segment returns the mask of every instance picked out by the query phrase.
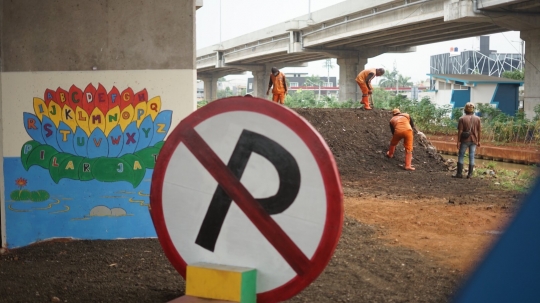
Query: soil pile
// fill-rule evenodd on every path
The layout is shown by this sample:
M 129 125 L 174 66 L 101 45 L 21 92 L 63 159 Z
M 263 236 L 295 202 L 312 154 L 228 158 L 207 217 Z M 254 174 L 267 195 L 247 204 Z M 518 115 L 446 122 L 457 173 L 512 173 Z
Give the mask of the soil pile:
M 325 139 L 335 157 L 341 175 L 344 180 L 357 180 L 370 177 L 369 175 L 380 171 L 401 172 L 403 168 L 405 154 L 402 140 L 396 149 L 393 159 L 388 159 L 386 155 L 392 135 L 388 124 L 392 116 L 390 111 L 378 109 L 367 111 L 360 109 L 313 109 L 307 108 L 294 110 L 309 121 Z M 412 165 L 419 171 L 448 171 L 443 159 L 429 143 L 418 135 L 415 135 Z
M 380 195 L 410 196 L 414 198 L 443 197 L 450 203 L 462 204 L 475 203 L 469 198 L 472 193 L 484 196 L 492 196 L 493 189 L 483 180 L 476 178 L 465 180 L 451 178 L 455 164 L 451 165 L 442 158 L 428 140 L 418 135 L 414 136 L 413 165 L 417 171 L 407 171 L 403 169 L 405 153 L 402 140 L 398 145 L 393 158 L 389 159 L 386 155 L 392 135 L 388 124 L 392 116 L 391 111 L 380 109 L 366 111 L 360 108 L 352 109 L 322 109 L 305 108 L 294 110 L 309 121 L 323 137 L 329 146 L 335 158 L 342 180 L 346 196 L 362 195 L 367 192 Z M 497 200 L 503 204 L 509 204 L 504 201 L 514 201 L 515 193 L 501 193 L 505 199 Z

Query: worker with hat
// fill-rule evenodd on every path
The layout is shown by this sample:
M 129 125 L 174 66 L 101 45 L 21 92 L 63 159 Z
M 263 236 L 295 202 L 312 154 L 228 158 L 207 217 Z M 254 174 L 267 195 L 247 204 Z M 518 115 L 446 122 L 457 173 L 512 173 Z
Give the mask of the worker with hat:
M 456 175 L 451 176 L 459 179 L 463 177 L 464 159 L 465 153 L 468 148 L 469 156 L 469 166 L 467 178 L 472 178 L 474 167 L 474 162 L 476 147 L 480 147 L 481 125 L 481 121 L 478 116 L 474 115 L 475 107 L 474 103 L 468 102 L 464 108 L 464 115 L 458 120 L 457 147 L 459 151 L 458 156 L 457 171 Z
M 371 82 L 376 76 L 382 76 L 385 72 L 384 68 L 371 68 L 362 71 L 358 74 L 355 80 L 359 86 L 362 93 L 362 101 L 361 101 L 364 105 L 364 110 L 371 110 L 369 102 L 369 97 L 372 93 L 372 89 Z
M 418 132 L 414 126 L 414 122 L 410 115 L 406 113 L 401 113 L 399 109 L 395 107 L 392 111 L 393 116 L 390 121 L 390 128 L 393 136 L 390 142 L 389 150 L 386 154 L 388 158 L 393 158 L 396 146 L 402 139 L 404 140 L 405 154 L 405 169 L 407 170 L 414 171 L 415 169 L 412 165 L 413 137 L 414 139 L 413 131 Z

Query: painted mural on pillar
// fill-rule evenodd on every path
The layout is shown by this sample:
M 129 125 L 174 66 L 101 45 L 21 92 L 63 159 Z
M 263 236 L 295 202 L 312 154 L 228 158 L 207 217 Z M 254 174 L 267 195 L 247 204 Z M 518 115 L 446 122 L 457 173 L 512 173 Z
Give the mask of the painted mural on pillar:
M 155 96 L 150 98 L 146 89 L 139 90 L 136 94 L 130 86 L 121 91 L 113 86 L 108 92 L 101 83 L 96 87 L 90 83 L 83 90 L 73 84 L 68 91 L 62 88 L 45 90 L 43 98 L 33 97 L 33 113 L 21 111 L 25 130 L 31 139 L 21 146 L 20 157 L 4 157 L 6 200 L 6 226 L 8 247 L 19 247 L 50 238 L 107 239 L 151 237 L 156 236 L 148 211 L 150 182 L 156 160 L 172 122 L 172 110 L 162 110 L 161 97 Z
M 158 154 L 171 123 L 172 111 L 161 111 L 161 100 L 159 96 L 149 100 L 146 88 L 135 94 L 130 87 L 121 92 L 114 86 L 108 93 L 101 84 L 96 88 L 90 83 L 83 91 L 74 85 L 67 91 L 59 88 L 55 91 L 47 89 L 44 94 L 44 99 L 34 97 L 33 104 L 35 114 L 24 113 L 24 126 L 32 140 L 24 144 L 21 150 L 21 160 L 25 170 L 34 165 L 38 165 L 49 171 L 51 178 L 57 183 L 63 177 L 82 181 L 95 179 L 106 182 L 125 180 L 135 187 L 142 181 L 147 168 L 153 168 Z

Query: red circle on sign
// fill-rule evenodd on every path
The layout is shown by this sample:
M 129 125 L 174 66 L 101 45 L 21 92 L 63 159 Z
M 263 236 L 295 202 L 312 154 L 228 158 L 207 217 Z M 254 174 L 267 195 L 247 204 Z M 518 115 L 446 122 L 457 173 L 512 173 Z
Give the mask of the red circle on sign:
M 244 111 L 263 114 L 280 122 L 294 132 L 303 142 L 312 154 L 318 166 L 324 184 L 326 196 L 326 215 L 322 237 L 313 255 L 309 261 L 309 266 L 302 275 L 298 274 L 293 278 L 279 287 L 257 294 L 257 302 L 273 302 L 286 300 L 298 293 L 315 280 L 328 264 L 338 243 L 342 228 L 343 220 L 343 195 L 339 173 L 333 155 L 321 135 L 303 118 L 293 111 L 281 105 L 260 98 L 232 97 L 214 101 L 194 112 L 183 120 L 171 133 L 165 142 L 159 154 L 152 177 L 150 199 L 150 212 L 159 240 L 164 251 L 173 266 L 185 279 L 187 265 L 175 246 L 167 229 L 164 216 L 162 194 L 165 174 L 171 158 L 176 149 L 186 137 L 185 130 L 192 130 L 200 123 L 217 115 L 229 112 Z

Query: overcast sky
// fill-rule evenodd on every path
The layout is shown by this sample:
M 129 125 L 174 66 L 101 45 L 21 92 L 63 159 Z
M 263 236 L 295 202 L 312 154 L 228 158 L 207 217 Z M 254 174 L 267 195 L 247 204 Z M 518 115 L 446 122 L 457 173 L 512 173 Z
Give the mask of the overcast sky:
M 224 41 L 307 14 L 324 8 L 345 1 L 343 0 L 311 0 L 311 5 L 309 0 L 203 0 L 203 7 L 196 11 L 196 39 L 197 49 L 217 44 Z M 398 71 L 402 74 L 410 77 L 414 83 L 428 78 L 430 56 L 447 52 L 452 47 L 457 47 L 461 50 L 479 49 L 479 41 L 477 37 L 471 37 L 455 40 L 418 46 L 416 52 L 404 54 L 383 54 L 368 60 L 366 67 L 384 67 L 391 70 L 395 62 Z M 520 53 L 522 49 L 518 31 L 513 31 L 490 35 L 490 49 L 502 53 Z M 324 61 L 312 61 L 307 68 L 284 68 L 282 72 L 306 72 L 312 75 L 327 76 L 327 71 L 323 66 Z M 334 68 L 330 70 L 330 76 L 339 77 L 339 68 L 333 59 Z M 227 79 L 244 78 L 252 74 L 248 73 L 244 76 L 228 76 Z

